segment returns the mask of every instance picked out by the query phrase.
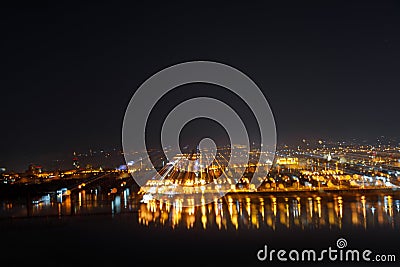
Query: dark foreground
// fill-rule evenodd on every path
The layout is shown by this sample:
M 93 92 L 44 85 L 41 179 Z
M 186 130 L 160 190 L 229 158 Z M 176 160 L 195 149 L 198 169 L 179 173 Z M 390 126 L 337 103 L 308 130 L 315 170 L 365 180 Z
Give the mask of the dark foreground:
M 39 218 L 8 220 L 0 223 L 1 241 L 3 245 L 1 262 L 16 266 L 26 266 L 30 265 L 51 266 L 151 266 L 159 265 L 170 266 L 287 266 L 305 265 L 300 263 L 296 263 L 268 262 L 259 262 L 256 257 L 256 252 L 266 244 L 272 248 L 296 249 L 336 247 L 336 240 L 341 237 L 347 240 L 349 248 L 369 249 L 376 253 L 392 253 L 399 257 L 399 241 L 400 235 L 398 231 L 383 228 L 366 231 L 362 229 L 350 228 L 339 230 L 320 229 L 316 230 L 264 229 L 245 229 L 238 231 L 217 230 L 217 228 L 204 230 L 198 229 L 146 227 L 138 224 L 137 214 L 132 213 L 115 216 L 95 215 L 74 217 L 56 218 Z M 307 263 L 316 266 L 328 264 L 335 266 L 350 266 L 355 265 L 347 262 L 331 262 L 325 261 L 317 263 Z M 368 263 L 369 266 L 398 266 L 398 261 L 393 263 Z M 363 262 L 356 265 L 364 265 L 367 263 Z
M 398 266 L 400 259 L 400 192 L 351 193 L 339 192 L 334 194 L 328 193 L 313 193 L 299 196 L 295 194 L 243 194 L 231 195 L 215 203 L 193 208 L 167 207 L 156 202 L 144 204 L 139 202 L 139 196 L 132 194 L 128 197 L 126 193 L 119 196 L 109 196 L 94 198 L 94 194 L 79 194 L 66 202 L 41 204 L 34 206 L 32 217 L 4 217 L 0 218 L 1 260 L 2 266 L 183 266 L 303 266 L 307 265 L 354 266 Z M 275 257 L 272 262 L 267 260 L 262 262 L 257 259 L 257 252 L 267 244 L 269 249 L 301 250 L 308 249 L 319 251 L 330 248 L 337 249 L 336 241 L 343 237 L 347 242 L 346 249 L 371 250 L 374 254 L 395 255 L 396 262 L 373 262 L 331 261 L 327 258 L 318 262 L 281 262 Z M 5 210 L 9 209 L 10 215 L 16 209 L 18 214 L 20 207 L 15 202 L 7 204 Z

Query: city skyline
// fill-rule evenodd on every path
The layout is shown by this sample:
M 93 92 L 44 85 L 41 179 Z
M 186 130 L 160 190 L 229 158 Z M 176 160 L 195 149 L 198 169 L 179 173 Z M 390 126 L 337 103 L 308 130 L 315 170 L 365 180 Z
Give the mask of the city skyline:
M 24 161 L 23 160 L 11 161 L 0 161 L 0 168 L 4 168 L 8 171 L 15 172 L 23 172 L 27 171 L 30 165 L 40 165 L 47 170 L 65 170 L 74 167 L 74 156 L 83 159 L 84 164 L 80 167 L 84 168 L 87 164 L 97 166 L 103 166 L 107 168 L 116 168 L 126 163 L 123 157 L 123 152 L 122 148 L 117 146 L 104 148 L 103 146 L 92 146 L 88 148 L 80 150 L 60 151 L 56 153 L 36 158 L 31 158 Z M 287 146 L 291 148 L 295 148 L 300 145 L 309 144 L 311 148 L 320 145 L 319 142 L 323 141 L 324 145 L 332 146 L 337 144 L 350 145 L 361 145 L 363 144 L 371 146 L 386 145 L 391 145 L 400 147 L 400 138 L 390 138 L 383 136 L 378 136 L 371 139 L 360 139 L 356 138 L 340 139 L 310 138 L 305 137 L 296 139 L 291 142 L 281 142 L 277 144 L 277 148 L 281 149 Z
M 399 121 L 400 77 L 400 3 L 394 0 L 338 1 L 231 2 L 124 2 L 22 1 L 4 3 L 0 9 L 1 42 L 0 79 L 0 235 L 3 242 L 1 264 L 7 266 L 157 266 L 291 266 L 293 262 L 322 265 L 358 265 L 369 262 L 383 266 L 396 265 L 400 258 L 398 247 L 400 232 L 400 127 Z

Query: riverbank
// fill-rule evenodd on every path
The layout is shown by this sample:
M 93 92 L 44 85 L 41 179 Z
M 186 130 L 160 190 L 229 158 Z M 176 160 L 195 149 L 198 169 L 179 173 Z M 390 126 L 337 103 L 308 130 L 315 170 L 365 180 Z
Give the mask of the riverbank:
M 278 195 L 287 196 L 306 196 L 311 195 L 309 196 L 318 195 L 352 195 L 352 196 L 356 195 L 379 194 L 396 194 L 400 195 L 400 188 L 387 188 L 377 187 L 375 188 L 357 188 L 343 189 L 339 189 L 303 190 L 290 189 L 282 190 L 258 191 L 241 191 L 229 192 L 226 196 L 240 196 L 247 195 L 252 196 L 256 195 L 263 196 L 280 196 Z

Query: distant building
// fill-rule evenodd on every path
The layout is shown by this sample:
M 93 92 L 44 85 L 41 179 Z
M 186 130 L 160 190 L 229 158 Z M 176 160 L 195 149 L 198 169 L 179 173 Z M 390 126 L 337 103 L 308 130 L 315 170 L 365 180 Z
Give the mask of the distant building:
M 73 166 L 77 169 L 81 168 L 80 167 L 80 166 L 77 155 L 76 156 L 76 152 L 74 152 L 73 155 L 73 160 L 72 158 L 73 164 Z
M 25 172 L 29 175 L 36 175 L 42 173 L 42 166 L 34 164 L 30 164 L 28 167 L 28 170 Z
M 281 157 L 276 160 L 276 164 L 281 165 L 298 165 L 299 161 L 298 163 L 298 158 L 296 157 Z

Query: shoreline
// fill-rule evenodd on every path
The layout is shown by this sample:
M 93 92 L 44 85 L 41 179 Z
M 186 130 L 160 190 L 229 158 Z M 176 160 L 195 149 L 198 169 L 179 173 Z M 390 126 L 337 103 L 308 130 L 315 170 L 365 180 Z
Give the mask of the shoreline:
M 243 195 L 257 195 L 264 196 L 285 195 L 305 196 L 310 195 L 350 195 L 354 196 L 354 195 L 377 194 L 377 193 L 384 194 L 400 194 L 400 188 L 352 188 L 350 189 L 338 189 L 304 190 L 281 190 L 259 191 L 242 191 L 230 192 L 226 194 L 226 196 Z

